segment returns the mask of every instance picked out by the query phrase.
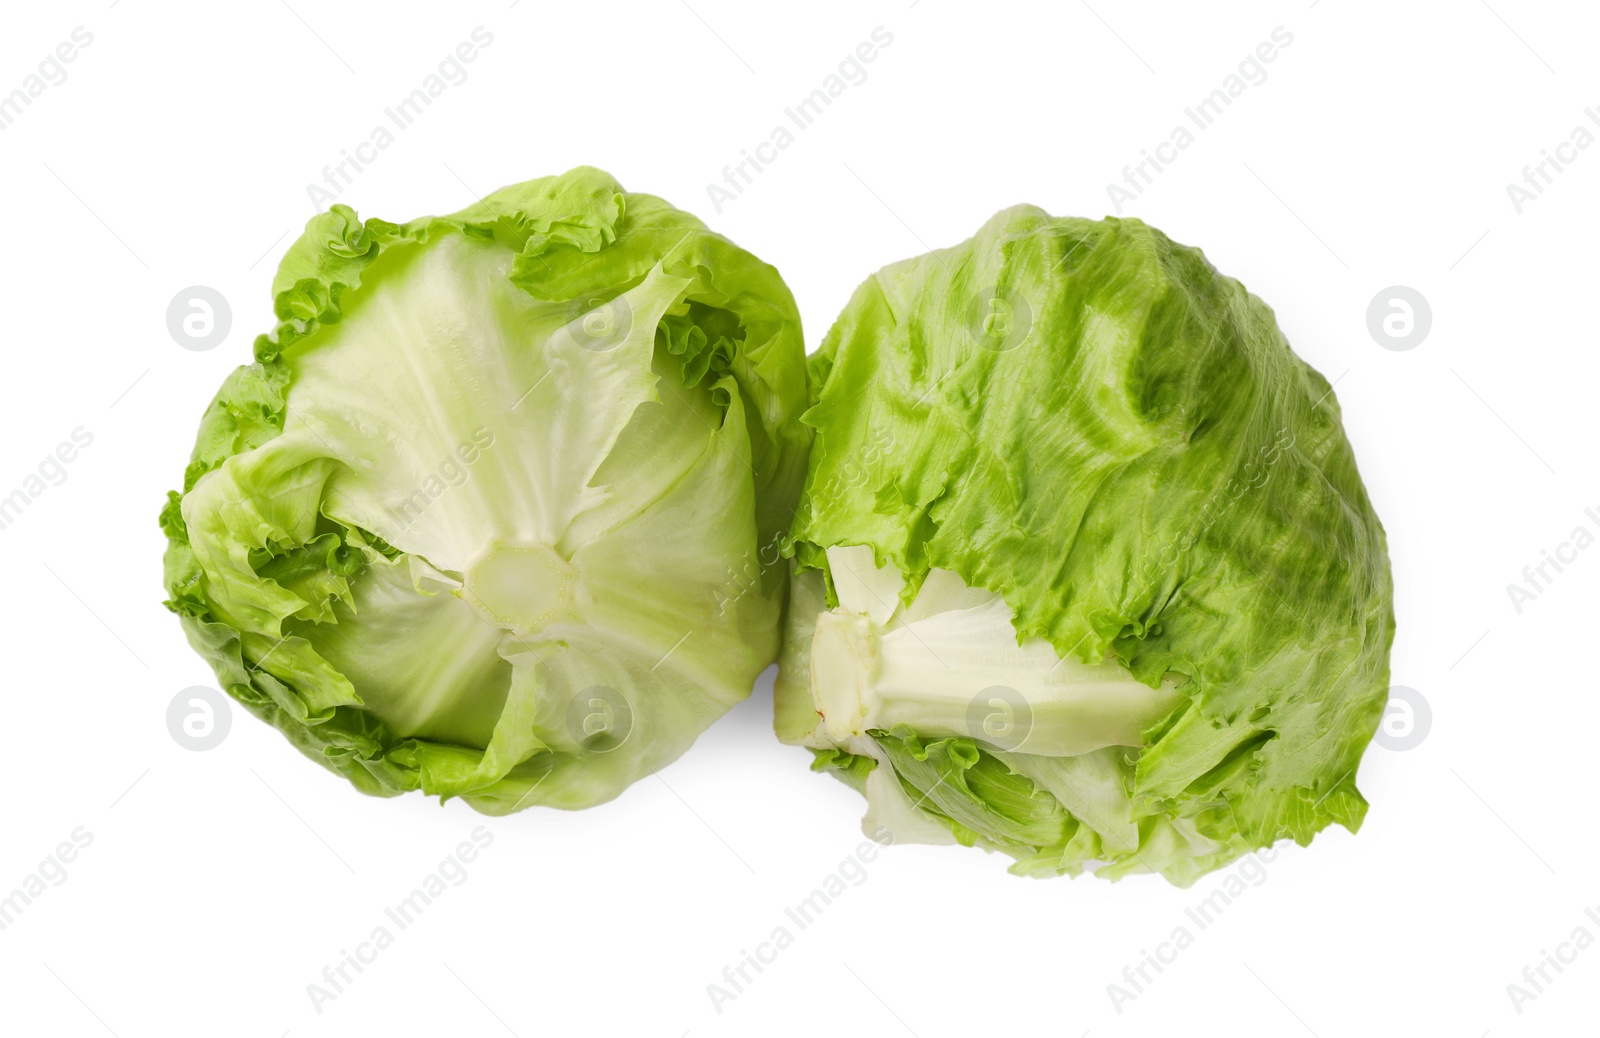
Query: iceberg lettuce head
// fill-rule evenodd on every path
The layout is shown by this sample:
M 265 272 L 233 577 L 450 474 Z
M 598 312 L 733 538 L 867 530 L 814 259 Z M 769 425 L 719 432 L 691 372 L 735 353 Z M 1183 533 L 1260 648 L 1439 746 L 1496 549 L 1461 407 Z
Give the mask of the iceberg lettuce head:
M 775 702 L 779 737 L 814 749 L 815 763 L 866 794 L 869 832 L 883 826 L 899 840 L 956 843 L 1006 852 L 1022 875 L 1160 873 L 1179 885 L 1282 837 L 1304 844 L 1331 822 L 1356 830 L 1368 806 L 1354 785 L 1358 763 L 1385 706 L 1394 612 L 1385 537 L 1359 476 L 1330 383 L 1293 354 L 1268 307 L 1189 248 L 1136 220 L 1058 219 L 1027 205 L 998 213 L 968 242 L 886 267 L 860 286 L 811 361 L 814 402 L 804 419 L 817 433 L 789 547 L 797 569 Z
M 231 374 L 205 413 L 183 486 L 162 511 L 168 603 L 227 691 L 306 754 L 368 793 L 460 796 L 482 812 L 503 813 L 536 803 L 576 809 L 605 800 L 682 754 L 705 727 L 743 697 L 777 651 L 786 574 L 759 561 L 794 509 L 811 432 L 797 421 L 806 401 L 803 340 L 794 300 L 775 270 L 656 197 L 626 192 L 606 173 L 582 168 L 502 189 L 457 214 L 402 223 L 364 220 L 343 204 L 314 217 L 283 260 L 272 289 L 278 326 L 255 342 L 255 362 Z

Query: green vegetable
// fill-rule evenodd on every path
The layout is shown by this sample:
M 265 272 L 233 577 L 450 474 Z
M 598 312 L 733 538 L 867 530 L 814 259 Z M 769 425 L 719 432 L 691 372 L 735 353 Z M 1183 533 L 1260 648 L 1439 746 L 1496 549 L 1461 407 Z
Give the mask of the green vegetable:
M 232 373 L 205 414 L 181 494 L 168 495 L 165 584 L 191 644 L 213 667 L 226 690 L 309 755 L 368 793 L 458 796 L 491 815 L 536 803 L 573 808 L 599 803 L 681 755 L 706 726 L 744 696 L 777 649 L 786 574 L 758 561 L 794 509 L 811 432 L 797 421 L 806 397 L 802 333 L 795 304 L 776 271 L 657 198 L 626 192 L 606 173 L 585 168 L 503 189 L 455 215 L 398 224 L 358 217 L 343 204 L 315 217 L 284 259 L 272 288 L 278 327 L 255 342 L 255 362 Z
M 887 267 L 861 285 L 812 360 L 815 444 L 790 547 L 797 570 L 776 698 L 779 737 L 815 749 L 818 763 L 866 792 L 869 830 L 883 824 L 901 841 L 953 842 L 1006 852 L 1020 875 L 1160 873 L 1180 885 L 1285 836 L 1303 844 L 1333 821 L 1357 830 L 1367 810 L 1353 777 L 1385 704 L 1394 616 L 1385 538 L 1360 480 L 1329 383 L 1292 353 L 1267 306 L 1192 250 L 1135 220 L 1056 219 L 1027 205 L 998 213 L 968 242 Z

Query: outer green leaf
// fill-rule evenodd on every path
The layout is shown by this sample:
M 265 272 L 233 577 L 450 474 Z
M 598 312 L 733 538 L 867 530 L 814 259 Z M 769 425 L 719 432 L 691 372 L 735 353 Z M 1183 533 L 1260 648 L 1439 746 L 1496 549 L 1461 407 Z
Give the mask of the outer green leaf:
M 1136 220 L 1057 219 L 1026 205 L 999 213 L 969 242 L 887 267 L 861 284 L 811 363 L 815 403 L 804 419 L 818 432 L 791 546 L 800 571 L 778 690 L 779 735 L 815 747 L 836 746 L 892 766 L 924 814 L 938 814 L 959 840 L 1011 852 L 1025 873 L 1071 872 L 1092 862 L 1107 876 L 1152 869 L 1184 883 L 1244 852 L 1285 837 L 1304 843 L 1332 821 L 1356 829 L 1366 810 L 1353 776 L 1385 703 L 1394 615 L 1385 538 L 1358 475 L 1330 385 L 1291 352 L 1268 307 L 1189 249 Z M 1026 742 L 993 746 L 961 709 L 996 684 L 1015 688 L 1032 711 Z
M 399 224 L 360 219 L 344 205 L 313 217 L 273 281 L 277 328 L 256 340 L 256 362 L 232 374 L 205 414 L 183 488 L 162 511 L 169 604 L 229 692 L 314 758 L 373 794 L 420 789 L 498 814 L 536 803 L 575 808 L 603 801 L 681 754 L 708 724 L 743 696 L 776 653 L 785 573 L 754 564 L 793 511 L 811 433 L 797 421 L 807 397 L 798 313 L 777 272 L 657 198 L 625 192 L 604 172 L 585 168 L 507 188 L 454 215 Z

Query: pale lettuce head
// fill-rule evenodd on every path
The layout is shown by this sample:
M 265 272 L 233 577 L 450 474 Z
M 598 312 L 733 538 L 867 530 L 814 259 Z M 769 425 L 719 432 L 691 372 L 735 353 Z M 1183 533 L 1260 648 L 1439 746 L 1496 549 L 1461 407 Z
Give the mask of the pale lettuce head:
M 775 270 L 657 198 L 626 192 L 604 172 L 585 168 L 506 188 L 455 215 L 400 224 L 360 219 L 345 205 L 315 217 L 284 259 L 273 286 L 278 328 L 255 343 L 256 362 L 232 373 L 205 414 L 183 489 L 164 509 L 168 603 L 227 691 L 313 758 L 375 795 L 419 789 L 499 814 L 535 803 L 577 808 L 603 801 L 679 756 L 712 721 L 743 697 L 777 650 L 784 578 L 758 561 L 793 511 L 811 433 L 797 421 L 806 401 L 803 342 L 793 299 Z
M 1188 248 L 1136 220 L 1057 219 L 1026 205 L 999 213 L 966 243 L 889 266 L 861 285 L 812 360 L 814 448 L 791 543 L 797 570 L 777 692 L 777 732 L 867 795 L 869 831 L 883 825 L 900 841 L 957 842 L 1009 853 L 1019 874 L 1159 872 L 1179 885 L 1282 837 L 1304 844 L 1333 821 L 1355 831 L 1367 810 L 1354 774 L 1384 707 L 1394 616 L 1385 538 L 1357 472 L 1329 383 L 1292 353 L 1267 306 Z

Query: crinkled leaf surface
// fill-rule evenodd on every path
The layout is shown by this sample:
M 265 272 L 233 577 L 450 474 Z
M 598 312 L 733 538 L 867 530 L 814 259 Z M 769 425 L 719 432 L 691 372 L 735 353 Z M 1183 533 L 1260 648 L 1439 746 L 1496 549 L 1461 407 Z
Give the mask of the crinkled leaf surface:
M 802 338 L 796 306 L 776 271 L 657 198 L 627 192 L 600 170 L 585 168 L 503 189 L 456 215 L 397 224 L 360 218 L 342 204 L 313 218 L 285 257 L 273 286 L 278 327 L 255 342 L 255 362 L 232 373 L 205 414 L 184 486 L 163 512 L 169 604 L 226 689 L 308 754 L 371 794 L 420 789 L 498 814 L 536 803 L 578 808 L 612 798 L 634 780 L 670 762 L 749 688 L 777 651 L 784 573 L 754 563 L 793 512 L 811 433 L 797 419 L 807 400 Z
M 912 809 L 958 841 L 1008 852 L 1022 873 L 1158 871 L 1179 884 L 1281 837 L 1305 843 L 1331 822 L 1356 830 L 1366 811 L 1354 774 L 1385 704 L 1394 613 L 1385 538 L 1359 477 L 1330 384 L 1292 353 L 1269 308 L 1190 249 L 1136 220 L 1059 219 L 1025 205 L 998 213 L 971 241 L 884 268 L 860 286 L 812 360 L 815 443 L 791 546 L 798 571 L 776 702 L 779 736 L 823 752 L 819 764 L 866 788 L 874 817 L 905 818 Z

